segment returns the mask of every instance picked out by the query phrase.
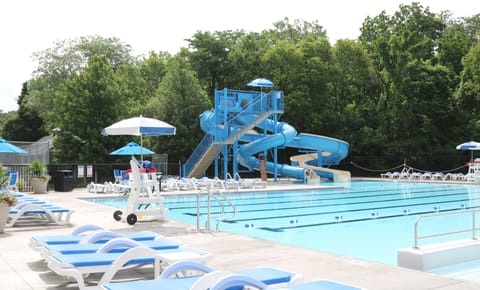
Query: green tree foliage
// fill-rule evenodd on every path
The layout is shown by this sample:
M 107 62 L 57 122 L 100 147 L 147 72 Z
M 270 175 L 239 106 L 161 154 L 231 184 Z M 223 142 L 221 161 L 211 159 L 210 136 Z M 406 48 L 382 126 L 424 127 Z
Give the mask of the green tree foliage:
M 379 78 L 383 84 L 379 107 L 385 109 L 385 122 L 380 123 L 380 130 L 393 144 L 383 151 L 388 154 L 422 154 L 441 149 L 445 144 L 443 129 L 447 118 L 452 116 L 452 94 L 454 87 L 452 80 L 452 71 L 440 64 L 437 52 L 438 44 L 446 25 L 441 17 L 430 12 L 428 8 L 423 8 L 418 2 L 411 5 L 401 5 L 399 10 L 390 18 L 383 13 L 372 19 L 368 18 L 363 25 L 360 39 L 373 57 L 377 58 L 374 63 Z M 445 50 L 444 59 L 449 54 Z
M 153 144 L 153 148 L 159 152 L 164 152 L 169 154 L 169 160 L 174 161 L 178 160 L 185 161 L 190 155 L 204 134 L 201 130 L 199 124 L 199 115 L 207 109 L 211 109 L 212 105 L 206 93 L 201 87 L 192 70 L 189 63 L 180 56 L 169 58 L 166 74 L 162 80 L 157 90 L 156 97 L 150 101 L 147 107 L 151 109 L 153 117 L 167 122 L 176 127 L 176 135 L 169 137 L 165 136 L 149 138 L 148 144 Z
M 264 77 L 269 75 L 268 71 L 263 64 L 263 60 L 262 58 L 265 53 L 270 47 L 270 41 L 266 34 L 253 33 L 249 33 L 239 40 L 238 44 L 232 47 L 232 48 L 228 55 L 228 58 L 232 68 L 232 71 L 225 82 L 232 88 L 245 89 L 247 88 L 246 84 L 252 80 L 259 77 Z M 218 87 L 215 89 L 222 89 L 222 87 Z
M 52 48 L 33 53 L 33 60 L 39 63 L 33 74 L 34 78 L 29 85 L 29 103 L 36 108 L 40 112 L 42 117 L 50 128 L 53 124 L 55 119 L 54 104 L 54 99 L 57 93 L 57 88 L 67 80 L 81 72 L 87 67 L 89 59 L 94 56 L 104 56 L 107 60 L 110 66 L 115 70 L 123 65 L 135 63 L 135 58 L 131 55 L 132 51 L 131 46 L 121 42 L 118 38 L 105 38 L 98 36 L 89 36 L 71 40 L 63 40 L 55 42 Z
M 4 139 L 19 141 L 36 141 L 47 134 L 46 133 L 44 127 L 44 121 L 39 115 L 37 108 L 28 105 L 28 88 L 27 83 L 23 83 L 22 90 L 17 102 L 19 106 L 17 113 L 7 120 L 2 127 L 2 135 Z
M 268 31 L 268 35 L 272 36 L 271 39 L 273 43 L 275 43 L 280 40 L 287 41 L 294 44 L 298 43 L 306 38 L 317 39 L 317 40 L 326 38 L 326 32 L 323 28 L 318 22 L 319 21 L 310 22 L 298 19 L 297 19 L 291 24 L 288 16 L 281 21 L 276 22 L 273 24 L 274 28 Z
M 128 107 L 128 90 L 125 77 L 115 71 L 106 58 L 101 56 L 92 56 L 89 60 L 88 65 L 82 72 L 68 79 L 61 84 L 55 98 L 56 125 L 60 130 L 54 139 L 55 153 L 54 157 L 57 162 L 101 162 L 107 159 L 108 153 L 118 141 L 110 137 L 102 137 L 100 133 L 102 129 L 117 121 L 119 116 L 127 116 L 126 112 Z
M 163 52 L 157 53 L 152 51 L 147 58 L 144 58 L 139 64 L 140 75 L 145 82 L 145 88 L 147 96 L 154 96 L 155 93 L 162 79 L 166 73 L 166 65 L 167 59 L 171 56 L 167 53 Z
M 231 49 L 245 33 L 242 31 L 238 31 L 234 32 L 230 31 L 221 32 L 216 32 L 212 33 L 208 32 L 196 32 L 191 39 L 186 39 L 189 43 L 189 49 L 188 58 L 194 71 L 196 71 L 197 75 L 200 80 L 202 85 L 207 91 L 209 96 L 213 96 L 215 89 L 222 88 L 226 85 L 225 81 L 231 73 L 233 69 L 230 64 L 228 59 L 228 55 Z
M 464 69 L 461 78 L 460 85 L 456 94 L 456 98 L 461 116 L 463 116 L 462 120 L 467 124 L 462 131 L 462 137 L 470 136 L 474 139 L 480 137 L 480 123 L 479 119 L 480 107 L 480 43 L 479 43 L 469 51 L 463 60 Z
M 371 114 L 377 109 L 376 106 L 379 101 L 380 91 L 381 93 L 380 84 L 376 75 L 373 63 L 364 47 L 358 42 L 351 40 L 338 40 L 333 49 L 334 62 L 335 62 L 332 82 L 333 92 L 331 97 L 334 102 L 334 110 L 336 113 L 334 130 L 340 139 L 348 140 L 352 144 L 356 144 L 351 149 L 352 154 L 377 155 L 381 150 L 380 146 L 374 146 L 372 140 L 380 140 L 377 129 L 382 121 L 381 115 Z

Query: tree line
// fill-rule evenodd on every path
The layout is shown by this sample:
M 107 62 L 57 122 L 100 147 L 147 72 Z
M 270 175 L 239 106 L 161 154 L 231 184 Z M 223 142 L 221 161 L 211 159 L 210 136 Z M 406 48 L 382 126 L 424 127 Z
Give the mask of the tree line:
M 285 113 L 281 118 L 301 132 L 329 136 L 350 142 L 350 156 L 400 156 L 410 158 L 427 154 L 454 154 L 456 145 L 465 141 L 480 139 L 479 111 L 480 107 L 480 14 L 456 19 L 447 11 L 436 13 L 416 2 L 401 6 L 390 16 L 384 11 L 374 17 L 367 17 L 360 28 L 361 34 L 357 40 L 343 39 L 331 44 L 324 28 L 316 21 L 290 20 L 286 18 L 273 24 L 273 28 L 259 32 L 233 31 L 198 31 L 187 40 L 188 45 L 175 54 L 151 51 L 147 56 L 135 56 L 131 46 L 114 37 L 88 36 L 71 40 L 57 41 L 51 48 L 32 54 L 38 65 L 31 78 L 23 84 L 18 101 L 19 111 L 0 114 L 1 135 L 8 140 L 34 141 L 58 128 L 62 131 L 54 139 L 53 162 L 64 163 L 112 162 L 118 160 L 107 153 L 132 140 L 132 136 L 104 137 L 100 133 L 103 128 L 124 118 L 142 115 L 163 120 L 177 127 L 177 135 L 145 138 L 144 145 L 158 153 L 168 153 L 170 161 L 186 161 L 204 134 L 199 127 L 199 116 L 204 110 L 213 109 L 214 89 L 249 89 L 246 84 L 259 76 L 273 81 L 276 89 L 285 92 Z

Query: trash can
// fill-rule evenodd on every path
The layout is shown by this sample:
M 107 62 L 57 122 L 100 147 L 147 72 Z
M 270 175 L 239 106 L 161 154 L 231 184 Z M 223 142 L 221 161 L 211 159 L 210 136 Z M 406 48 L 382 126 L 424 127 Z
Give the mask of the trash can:
M 54 179 L 54 187 L 55 191 L 65 192 L 74 190 L 73 189 L 73 174 L 72 170 L 59 170 L 55 172 Z

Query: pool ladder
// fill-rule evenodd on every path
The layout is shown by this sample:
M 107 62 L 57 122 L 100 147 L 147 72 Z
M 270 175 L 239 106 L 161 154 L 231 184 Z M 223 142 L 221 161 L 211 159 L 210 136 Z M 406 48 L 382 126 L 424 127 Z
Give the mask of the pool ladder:
M 200 218 L 201 214 L 200 209 L 200 199 L 202 195 L 207 195 L 207 219 L 205 223 L 205 228 L 209 233 L 211 230 L 211 220 L 216 219 L 216 223 L 215 230 L 218 231 L 220 223 L 225 220 L 231 219 L 235 217 L 236 213 L 236 208 L 234 204 L 227 198 L 225 194 L 218 189 L 210 189 L 206 190 L 201 190 L 197 195 L 197 230 L 201 231 L 200 222 Z M 211 213 L 211 205 L 212 199 L 216 201 L 220 205 L 221 211 L 219 214 L 213 215 Z M 225 217 L 225 203 L 229 205 L 233 210 L 231 214 Z

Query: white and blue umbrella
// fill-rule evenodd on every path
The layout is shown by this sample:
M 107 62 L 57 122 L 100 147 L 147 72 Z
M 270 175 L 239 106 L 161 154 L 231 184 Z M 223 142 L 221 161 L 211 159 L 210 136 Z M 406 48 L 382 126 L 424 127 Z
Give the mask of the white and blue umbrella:
M 2 138 L 0 138 L 0 153 L 11 153 L 24 154 L 28 154 L 28 152 L 21 148 L 14 145 L 10 143 L 6 140 Z
M 476 150 L 480 150 L 480 143 L 478 142 L 473 141 L 469 141 L 458 145 L 456 147 L 457 150 L 470 150 L 471 152 L 471 160 L 473 160 L 473 151 Z
M 156 153 L 154 152 L 141 146 L 135 142 L 129 142 L 129 143 L 122 147 L 111 152 L 110 155 L 151 155 Z
M 256 87 L 261 87 L 259 88 L 266 87 L 274 87 L 274 83 L 271 81 L 267 79 L 263 78 L 258 78 L 248 83 L 247 86 Z
M 143 135 L 151 136 L 174 135 L 176 134 L 176 128 L 166 122 L 151 118 L 141 116 L 122 120 L 107 127 L 102 130 L 102 135 L 106 136 L 111 135 L 129 135 L 140 136 L 141 141 L 139 146 L 143 147 Z M 141 154 L 142 159 L 143 161 L 143 154 Z

